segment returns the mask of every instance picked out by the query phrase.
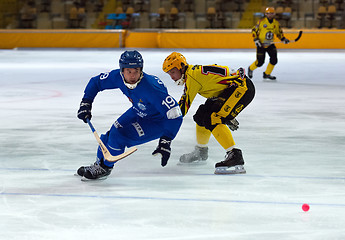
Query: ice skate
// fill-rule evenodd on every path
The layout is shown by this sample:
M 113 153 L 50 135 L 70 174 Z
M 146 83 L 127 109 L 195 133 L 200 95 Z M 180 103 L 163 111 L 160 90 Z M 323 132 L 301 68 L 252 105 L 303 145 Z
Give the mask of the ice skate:
M 208 157 L 208 147 L 203 147 L 195 146 L 195 148 L 193 152 L 187 154 L 183 154 L 180 158 L 178 165 L 199 165 L 206 164 L 206 161 Z
M 250 68 L 249 66 L 248 69 L 248 77 L 251 78 L 253 77 L 253 72 Z
M 263 80 L 266 81 L 264 80 L 275 81 L 276 79 L 276 77 L 269 74 L 266 74 L 264 71 L 263 76 Z
M 104 165 L 103 159 L 99 160 L 97 160 L 93 165 L 89 166 L 82 166 L 77 170 L 77 174 L 82 177 L 82 181 L 93 180 L 103 180 L 107 178 L 110 174 L 113 168 L 108 166 Z
M 244 161 L 242 155 L 242 151 L 239 149 L 234 148 L 230 151 L 226 153 L 225 160 L 224 160 L 215 164 L 215 174 L 242 174 L 246 173 L 246 171 L 243 166 L 244 165 Z

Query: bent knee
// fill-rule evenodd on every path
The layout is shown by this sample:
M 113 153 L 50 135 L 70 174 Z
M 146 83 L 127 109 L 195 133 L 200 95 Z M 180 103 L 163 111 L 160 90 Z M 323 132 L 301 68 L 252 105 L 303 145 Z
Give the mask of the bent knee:
M 256 65 L 257 67 L 261 67 L 264 63 L 264 61 L 258 61 Z
M 278 59 L 276 58 L 272 58 L 271 57 L 270 62 L 272 65 L 276 65 L 278 63 Z

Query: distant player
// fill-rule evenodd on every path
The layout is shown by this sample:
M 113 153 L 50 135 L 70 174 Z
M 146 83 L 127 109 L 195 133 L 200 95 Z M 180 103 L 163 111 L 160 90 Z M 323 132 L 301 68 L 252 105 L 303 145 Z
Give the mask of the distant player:
M 196 132 L 197 144 L 194 151 L 181 156 L 179 164 L 197 164 L 204 163 L 208 158 L 208 149 L 207 145 L 212 133 L 221 146 L 225 149 L 226 153 L 225 159 L 215 164 L 217 174 L 245 173 L 244 162 L 241 149 L 235 148 L 235 143 L 230 130 L 236 130 L 238 127 L 238 123 L 235 117 L 253 100 L 255 93 L 254 83 L 245 75 L 243 67 L 235 71 L 226 66 L 214 65 L 189 65 L 183 55 L 174 51 L 164 60 L 163 67 L 163 71 L 169 74 L 171 78 L 179 85 L 184 85 L 184 92 L 179 102 L 180 107 L 184 117 L 186 115 L 197 93 L 207 99 L 205 103 L 200 105 L 196 113 L 193 118 L 196 123 Z
M 119 89 L 128 98 L 132 105 L 128 110 L 117 119 L 106 134 L 101 135 L 101 139 L 108 149 L 111 155 L 115 156 L 124 152 L 125 148 L 145 143 L 159 138 L 158 146 L 152 155 L 161 154 L 161 164 L 163 167 L 167 164 L 171 150 L 170 146 L 171 142 L 175 137 L 182 123 L 182 114 L 177 102 L 168 92 L 162 81 L 155 76 L 147 74 L 143 72 L 143 59 L 140 53 L 135 51 L 125 51 L 121 56 L 119 62 L 120 69 L 110 71 L 91 78 L 85 89 L 78 113 L 78 117 L 85 122 L 92 117 L 91 112 L 92 104 L 98 92 L 110 89 Z M 105 179 L 111 172 L 115 164 L 104 159 L 101 149 L 98 147 L 97 156 L 97 160 L 92 166 L 83 166 L 78 169 L 77 174 L 87 179 Z
M 290 41 L 286 38 L 285 38 L 282 30 L 278 21 L 274 19 L 275 14 L 275 10 L 272 6 L 265 9 L 265 17 L 258 21 L 256 25 L 252 29 L 252 33 L 257 50 L 256 57 L 256 61 L 251 64 L 248 68 L 248 75 L 251 79 L 253 76 L 253 72 L 257 67 L 261 67 L 265 61 L 265 57 L 266 51 L 270 58 L 269 63 L 263 75 L 263 80 L 274 80 L 277 78 L 271 75 L 274 68 L 278 61 L 277 56 L 277 50 L 276 45 L 272 44 L 274 39 L 274 35 L 286 44 Z

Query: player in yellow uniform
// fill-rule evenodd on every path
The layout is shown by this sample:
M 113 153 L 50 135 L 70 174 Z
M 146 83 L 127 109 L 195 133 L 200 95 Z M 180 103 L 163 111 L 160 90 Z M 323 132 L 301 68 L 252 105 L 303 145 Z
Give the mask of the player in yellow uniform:
M 265 17 L 258 21 L 256 25 L 252 29 L 252 33 L 257 50 L 256 57 L 256 61 L 251 64 L 248 68 L 248 75 L 251 79 L 253 76 L 253 72 L 257 67 L 261 67 L 265 61 L 265 57 L 266 51 L 270 58 L 268 66 L 263 74 L 263 79 L 274 80 L 277 78 L 271 75 L 274 68 L 278 61 L 277 56 L 277 52 L 276 45 L 272 44 L 274 39 L 274 35 L 286 44 L 290 41 L 286 38 L 285 38 L 282 30 L 278 21 L 274 19 L 275 14 L 275 10 L 272 6 L 265 9 Z
M 221 146 L 225 149 L 226 153 L 225 159 L 215 165 L 216 169 L 215 174 L 245 173 L 244 162 L 241 150 L 234 147 L 235 143 L 230 130 L 237 130 L 239 124 L 235 117 L 253 100 L 255 93 L 255 88 L 251 80 L 245 75 L 243 67 L 235 71 L 226 66 L 214 65 L 189 65 L 183 55 L 174 51 L 164 60 L 163 67 L 163 71 L 169 74 L 171 78 L 179 85 L 185 85 L 184 92 L 179 102 L 180 107 L 182 111 L 182 116 L 186 115 L 193 101 L 197 94 L 207 98 L 206 102 L 200 105 L 193 118 L 196 123 L 196 130 L 197 144 L 193 152 L 181 156 L 179 164 L 187 164 L 204 163 L 208 157 L 208 149 L 207 145 L 212 133 Z

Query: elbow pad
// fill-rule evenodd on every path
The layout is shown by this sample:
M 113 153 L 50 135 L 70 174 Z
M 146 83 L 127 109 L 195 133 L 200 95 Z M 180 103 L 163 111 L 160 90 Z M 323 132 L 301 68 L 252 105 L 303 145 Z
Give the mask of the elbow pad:
M 182 114 L 181 110 L 179 106 L 176 106 L 174 107 L 169 110 L 168 110 L 166 114 L 168 119 L 175 119 L 181 116 L 182 116 Z

